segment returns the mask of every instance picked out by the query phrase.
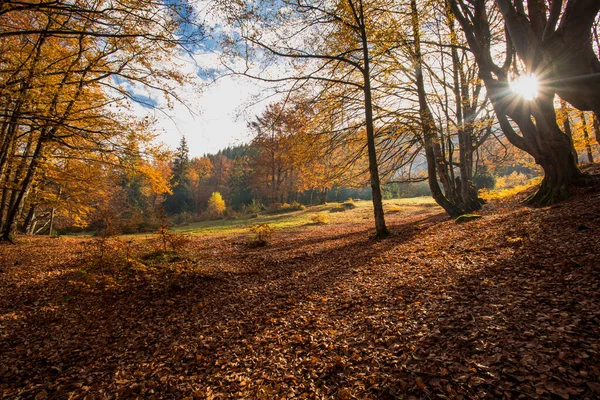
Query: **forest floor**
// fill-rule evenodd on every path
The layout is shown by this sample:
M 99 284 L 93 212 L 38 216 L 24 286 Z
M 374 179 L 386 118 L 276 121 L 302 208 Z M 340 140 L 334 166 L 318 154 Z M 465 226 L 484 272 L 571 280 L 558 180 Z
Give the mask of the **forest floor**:
M 302 398 L 369 399 L 422 398 L 600 398 L 600 193 L 583 190 L 575 197 L 554 207 L 533 209 L 518 203 L 525 194 L 485 205 L 482 218 L 457 225 L 434 206 L 414 213 L 394 212 L 387 218 L 393 234 L 388 240 L 373 240 L 372 220 L 279 230 L 265 247 L 252 247 L 242 235 L 178 237 L 176 251 L 161 253 L 158 238 L 131 241 L 76 238 L 21 238 L 18 245 L 0 245 L 0 394 L 9 398 L 152 398 L 263 399 Z

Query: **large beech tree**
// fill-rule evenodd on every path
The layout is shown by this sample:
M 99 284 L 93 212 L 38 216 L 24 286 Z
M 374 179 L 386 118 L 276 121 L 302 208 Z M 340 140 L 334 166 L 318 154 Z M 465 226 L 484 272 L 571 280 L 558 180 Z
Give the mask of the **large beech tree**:
M 507 3 L 502 0 L 497 1 L 507 27 L 503 50 L 493 40 L 499 33 L 492 25 L 492 16 L 496 17 L 498 10 L 493 3 L 483 0 L 466 1 L 462 0 L 449 0 L 452 9 L 466 36 L 470 49 L 474 54 L 480 70 L 480 76 L 484 83 L 497 115 L 499 123 L 505 135 L 512 144 L 532 155 L 537 163 L 543 168 L 545 174 L 541 186 L 535 194 L 528 199 L 530 203 L 536 205 L 551 204 L 568 196 L 569 186 L 583 178 L 576 164 L 571 138 L 561 130 L 558 124 L 554 107 L 554 98 L 556 93 L 564 92 L 560 87 L 564 82 L 549 83 L 547 74 L 558 65 L 556 60 L 546 57 L 543 48 L 544 40 L 549 41 L 561 11 L 560 2 L 554 2 L 554 12 L 546 11 L 542 2 L 530 2 L 529 10 L 541 8 L 527 17 L 521 0 L 515 2 L 518 12 L 513 13 Z M 526 100 L 510 90 L 510 79 L 519 63 L 518 57 L 524 63 L 526 73 L 534 73 L 542 80 L 537 98 Z M 580 29 L 573 26 L 565 12 L 559 30 Z M 504 53 L 504 61 L 501 65 L 497 63 L 498 52 Z M 562 63 L 575 63 L 566 56 Z M 555 72 L 550 74 L 555 79 L 560 75 Z M 514 129 L 511 119 L 518 127 L 518 132 Z M 594 7 L 588 7 L 591 13 Z M 581 47 L 575 42 L 575 47 Z M 584 20 L 583 27 L 587 26 Z

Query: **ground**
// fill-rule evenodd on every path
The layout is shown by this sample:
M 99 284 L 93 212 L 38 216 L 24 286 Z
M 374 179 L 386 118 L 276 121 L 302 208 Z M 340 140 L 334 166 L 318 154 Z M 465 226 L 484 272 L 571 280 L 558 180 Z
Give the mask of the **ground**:
M 332 214 L 329 225 L 299 224 L 278 229 L 266 246 L 254 246 L 241 226 L 226 233 L 175 237 L 176 248 L 162 254 L 158 238 L 130 237 L 105 242 L 88 238 L 21 238 L 19 245 L 0 245 L 0 393 L 9 398 L 153 398 L 262 399 L 301 398 L 374 399 L 415 398 L 600 398 L 600 267 L 599 263 L 600 195 L 583 190 L 574 198 L 553 207 L 537 209 L 521 206 L 518 197 L 485 205 L 482 218 L 456 224 L 433 205 L 387 204 L 391 238 L 375 241 L 368 206 Z M 293 215 L 310 215 L 311 209 Z

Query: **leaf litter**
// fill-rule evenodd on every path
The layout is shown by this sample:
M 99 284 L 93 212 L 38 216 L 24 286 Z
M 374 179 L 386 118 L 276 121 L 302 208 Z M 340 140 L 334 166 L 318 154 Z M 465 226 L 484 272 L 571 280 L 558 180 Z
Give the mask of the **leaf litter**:
M 131 241 L 123 257 L 123 243 L 115 244 L 121 256 L 94 263 L 93 240 L 76 238 L 23 238 L 19 246 L 0 245 L 0 393 L 6 398 L 197 398 L 300 399 L 491 398 L 600 398 L 600 275 L 599 252 L 600 208 L 595 197 L 583 194 L 557 207 L 534 209 L 521 206 L 517 199 L 485 205 L 482 218 L 458 225 L 435 208 L 414 216 L 395 213 L 388 218 L 394 235 L 385 241 L 375 241 L 368 220 L 361 224 L 340 224 L 276 232 L 266 247 L 250 247 L 241 238 L 189 237 L 179 251 L 161 255 L 152 239 Z

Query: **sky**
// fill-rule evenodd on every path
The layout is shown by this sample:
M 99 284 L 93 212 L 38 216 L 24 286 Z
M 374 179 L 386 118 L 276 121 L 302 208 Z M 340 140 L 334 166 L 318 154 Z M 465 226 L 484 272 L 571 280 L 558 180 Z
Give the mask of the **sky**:
M 183 135 L 187 139 L 191 158 L 214 153 L 229 146 L 239 145 L 250 141 L 250 134 L 247 128 L 247 122 L 262 110 L 264 103 L 253 104 L 252 98 L 261 93 L 261 87 L 247 78 L 237 77 L 225 77 L 209 85 L 200 92 L 195 87 L 183 88 L 179 93 L 186 101 L 186 105 L 175 103 L 171 109 L 160 110 L 138 104 L 134 108 L 135 112 L 139 119 L 147 115 L 153 116 L 157 122 L 155 126 L 156 130 L 160 134 L 158 140 L 166 144 L 174 150 L 179 144 Z
M 197 157 L 207 154 L 213 154 L 224 148 L 250 142 L 251 136 L 246 124 L 268 104 L 267 100 L 257 102 L 255 98 L 264 92 L 264 84 L 245 77 L 222 76 L 213 82 L 214 76 L 208 77 L 206 71 L 219 70 L 222 66 L 219 61 L 219 47 L 214 40 L 208 39 L 202 45 L 195 49 L 193 55 L 182 54 L 178 60 L 173 60 L 183 72 L 195 77 L 197 86 L 182 87 L 177 90 L 178 96 L 183 99 L 185 104 L 174 102 L 169 108 L 161 93 L 151 91 L 147 88 L 130 86 L 129 91 L 142 102 L 132 105 L 133 113 L 139 118 L 150 116 L 156 120 L 155 131 L 160 134 L 158 140 L 174 150 L 179 144 L 183 135 L 187 139 L 191 157 Z M 222 26 L 218 20 L 204 20 L 206 25 Z M 196 7 L 200 9 L 204 0 L 196 0 Z

